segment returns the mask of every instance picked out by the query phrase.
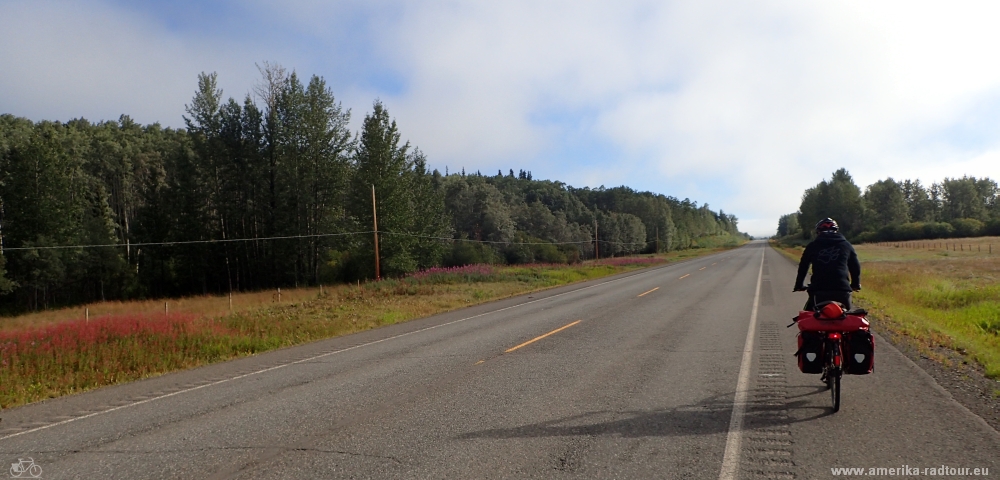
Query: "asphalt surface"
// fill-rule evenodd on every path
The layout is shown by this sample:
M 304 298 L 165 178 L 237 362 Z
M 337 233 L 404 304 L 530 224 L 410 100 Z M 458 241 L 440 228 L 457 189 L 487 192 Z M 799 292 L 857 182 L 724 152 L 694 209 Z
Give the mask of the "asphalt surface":
M 794 265 L 758 241 L 743 248 L 664 267 L 515 298 L 385 328 L 4 411 L 0 425 L 0 462 L 7 465 L 29 457 L 43 469 L 42 478 L 721 478 L 832 478 L 831 467 L 988 468 L 991 476 L 1000 476 L 1000 434 L 955 401 L 926 374 L 885 342 L 877 343 L 875 374 L 844 378 L 842 410 L 835 414 L 817 376 L 798 373 L 794 360 L 796 330 L 784 328 L 806 298 L 792 292 Z

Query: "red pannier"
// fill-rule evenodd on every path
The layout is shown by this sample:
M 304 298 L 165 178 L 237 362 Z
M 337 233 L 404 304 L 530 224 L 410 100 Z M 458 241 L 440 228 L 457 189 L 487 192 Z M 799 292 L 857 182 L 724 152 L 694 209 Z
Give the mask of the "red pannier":
M 870 324 L 863 315 L 858 315 L 848 314 L 840 318 L 834 318 L 832 319 L 821 316 L 817 318 L 814 312 L 810 311 L 801 311 L 796 320 L 796 322 L 800 331 L 821 332 L 835 331 L 836 332 L 847 332 L 861 330 L 868 330 Z
M 820 332 L 843 332 L 844 374 L 861 375 L 872 373 L 874 366 L 874 338 L 869 329 L 869 323 L 865 317 L 867 313 L 863 310 L 844 312 L 838 306 L 833 308 L 823 308 L 819 314 L 812 311 L 801 311 L 796 320 L 800 332 L 798 340 L 799 349 L 796 353 L 800 372 L 813 374 L 821 373 L 823 358 L 823 337 Z
M 818 374 L 822 373 L 824 358 L 824 335 L 818 332 L 804 331 L 798 334 L 798 349 L 796 353 L 799 368 L 802 373 L 811 374 Z
M 843 346 L 845 351 L 844 373 L 854 375 L 863 375 L 872 373 L 874 366 L 874 359 L 875 347 L 874 336 L 867 330 L 860 330 L 844 334 Z

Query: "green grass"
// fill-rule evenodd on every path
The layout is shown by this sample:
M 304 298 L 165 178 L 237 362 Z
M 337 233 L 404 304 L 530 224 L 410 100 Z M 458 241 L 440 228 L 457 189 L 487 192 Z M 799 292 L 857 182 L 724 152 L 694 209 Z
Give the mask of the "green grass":
M 1000 286 L 969 277 L 973 270 L 957 269 L 941 269 L 942 265 L 929 265 L 927 261 L 873 261 L 865 264 L 865 290 L 856 296 L 862 304 L 869 306 L 885 328 L 904 335 L 930 350 L 936 347 L 950 348 L 972 359 L 983 367 L 987 376 L 1000 379 Z

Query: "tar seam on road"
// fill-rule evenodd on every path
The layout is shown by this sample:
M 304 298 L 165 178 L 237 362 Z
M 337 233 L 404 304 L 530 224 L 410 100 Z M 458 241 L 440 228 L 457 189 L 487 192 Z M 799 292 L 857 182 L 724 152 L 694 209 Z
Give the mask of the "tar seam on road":
M 684 276 L 680 277 L 679 278 L 679 279 L 683 279 L 691 275 L 689 274 L 685 274 Z
M 504 353 L 509 353 L 528 345 L 542 339 L 566 329 L 578 324 L 583 320 L 578 320 L 571 323 L 547 333 L 539 336 L 535 338 L 511 348 L 507 349 Z
M 738 471 L 742 434 L 742 427 L 745 410 L 752 359 L 752 353 L 759 303 L 765 254 L 766 250 L 762 248 L 762 255 L 749 327 L 744 348 L 731 419 L 728 432 L 725 451 L 719 478 L 721 480 L 736 480 Z
M 648 294 L 653 292 L 659 289 L 661 287 L 656 287 L 654 288 L 638 295 L 637 296 L 637 297 L 641 297 Z
M 236 376 L 194 387 L 135 402 L 45 425 L 0 437 L 0 441 L 62 425 L 131 407 L 190 392 L 244 378 L 264 373 L 294 365 L 313 361 L 317 359 L 377 344 L 434 329 L 459 323 L 554 298 L 609 284 L 635 276 L 634 274 L 603 282 L 593 285 L 499 309 L 452 321 L 353 346 L 330 352 Z M 648 270 L 635 275 L 656 271 Z

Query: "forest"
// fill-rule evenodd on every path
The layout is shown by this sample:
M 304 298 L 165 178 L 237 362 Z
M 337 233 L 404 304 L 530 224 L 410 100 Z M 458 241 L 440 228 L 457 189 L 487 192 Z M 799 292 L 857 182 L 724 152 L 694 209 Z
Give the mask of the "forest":
M 996 182 L 990 179 L 965 176 L 961 178 L 945 178 L 940 182 L 925 186 L 918 180 L 897 181 L 890 177 L 867 186 L 863 192 L 855 183 L 848 171 L 842 168 L 833 173 L 830 178 L 805 191 L 798 211 L 781 216 L 778 223 L 777 236 L 790 242 L 805 241 L 814 235 L 812 225 L 826 217 L 834 218 L 840 225 L 841 232 L 854 242 L 912 240 L 1000 235 L 1000 191 Z
M 33 121 L 8 114 L 0 115 L 0 311 L 15 312 L 101 300 L 120 300 L 302 286 L 375 278 L 373 211 L 377 218 L 381 276 L 398 276 L 430 267 L 485 263 L 572 263 L 586 259 L 731 244 L 743 240 L 735 217 L 692 201 L 623 187 L 575 188 L 558 181 L 535 179 L 524 169 L 488 174 L 431 170 L 425 155 L 404 138 L 382 102 L 375 100 L 358 133 L 349 131 L 350 116 L 320 76 L 307 81 L 281 67 L 265 63 L 254 91 L 241 100 L 224 99 L 216 74 L 200 74 L 181 129 L 138 124 L 124 114 L 116 121 Z

